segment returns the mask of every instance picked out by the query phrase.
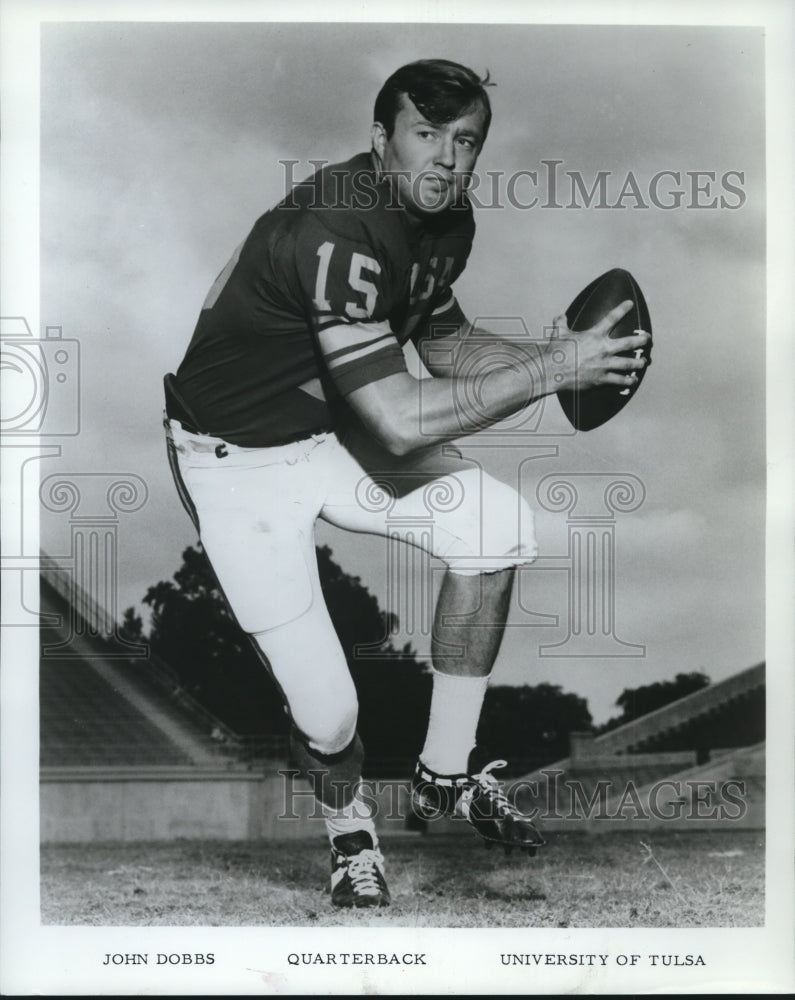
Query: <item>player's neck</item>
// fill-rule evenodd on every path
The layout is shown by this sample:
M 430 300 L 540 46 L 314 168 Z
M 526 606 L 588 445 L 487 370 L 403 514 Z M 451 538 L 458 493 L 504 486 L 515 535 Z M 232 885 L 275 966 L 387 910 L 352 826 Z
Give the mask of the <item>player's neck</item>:
M 393 195 L 396 199 L 399 199 L 398 187 L 391 176 L 385 171 L 381 160 L 375 150 L 371 150 L 370 156 L 377 182 L 383 181 L 389 184 Z M 403 212 L 403 217 L 409 226 L 414 230 L 418 231 L 422 229 L 424 225 L 424 220 L 422 216 L 417 213 L 411 211 L 403 204 L 398 200 L 398 203 Z

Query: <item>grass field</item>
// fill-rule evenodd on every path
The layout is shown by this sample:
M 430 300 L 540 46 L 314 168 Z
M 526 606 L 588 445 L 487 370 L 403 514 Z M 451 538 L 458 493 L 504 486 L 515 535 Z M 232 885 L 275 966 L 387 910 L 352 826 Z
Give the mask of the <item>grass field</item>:
M 284 925 L 558 927 L 755 927 L 764 923 L 764 835 L 757 831 L 720 833 L 613 834 L 597 836 L 558 834 L 534 859 L 484 850 L 475 836 L 394 837 L 383 841 L 393 906 L 381 911 L 334 911 L 327 891 L 329 862 L 326 842 L 320 838 L 295 842 L 224 842 L 220 841 L 46 846 L 42 848 L 41 899 L 43 924 L 202 926 Z

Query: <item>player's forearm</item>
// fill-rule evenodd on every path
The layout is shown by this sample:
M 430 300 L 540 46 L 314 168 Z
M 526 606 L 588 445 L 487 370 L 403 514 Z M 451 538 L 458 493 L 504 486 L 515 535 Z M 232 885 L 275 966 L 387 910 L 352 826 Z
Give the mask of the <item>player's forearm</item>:
M 432 378 L 416 380 L 406 373 L 396 374 L 354 392 L 347 399 L 373 435 L 394 454 L 407 454 L 419 448 L 452 440 L 478 431 L 497 422 L 526 407 L 542 396 L 554 391 L 540 369 L 534 368 L 531 373 L 523 364 L 495 366 L 487 372 L 467 378 Z
M 442 338 L 429 338 L 419 343 L 419 354 L 429 371 L 436 376 L 450 378 L 465 377 L 474 370 L 479 370 L 489 365 L 517 363 L 521 365 L 536 364 L 545 342 L 532 340 L 527 332 L 508 338 L 478 327 L 466 326 L 460 328 L 455 334 Z
M 418 388 L 418 404 L 407 424 L 412 430 L 418 445 L 445 441 L 476 432 L 516 413 L 552 391 L 542 371 L 535 366 L 529 368 L 522 358 L 513 363 L 495 365 L 470 377 L 444 378 L 435 377 L 421 381 Z

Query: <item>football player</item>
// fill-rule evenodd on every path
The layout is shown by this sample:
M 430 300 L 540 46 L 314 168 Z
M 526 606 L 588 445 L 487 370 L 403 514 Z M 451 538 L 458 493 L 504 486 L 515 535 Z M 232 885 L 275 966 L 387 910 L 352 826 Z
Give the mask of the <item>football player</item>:
M 578 339 L 578 362 L 555 363 L 557 381 L 517 346 L 499 342 L 499 360 L 484 379 L 460 374 L 490 334 L 472 331 L 452 289 L 467 263 L 475 228 L 466 187 L 489 131 L 491 111 L 486 82 L 468 68 L 445 60 L 424 60 L 402 67 L 388 79 L 376 98 L 370 150 L 319 171 L 257 220 L 207 294 L 185 357 L 174 375 L 166 376 L 166 429 L 174 478 L 230 606 L 279 685 L 292 720 L 292 753 L 323 807 L 332 853 L 332 904 L 339 906 L 384 906 L 390 899 L 373 818 L 357 793 L 364 753 L 357 734 L 357 694 L 320 590 L 313 533 L 317 517 L 354 532 L 400 534 L 401 526 L 428 514 L 428 488 L 448 489 L 455 502 L 440 505 L 427 538 L 405 537 L 447 565 L 437 603 L 432 643 L 433 685 L 427 736 L 412 782 L 412 803 L 418 816 L 461 813 L 485 840 L 534 851 L 542 836 L 503 794 L 493 772 L 498 763 L 476 759 L 475 734 L 488 681 L 501 642 L 516 568 L 537 557 L 532 511 L 520 495 L 442 445 L 519 411 L 550 391 L 630 384 L 645 360 L 617 355 L 644 345 L 646 334 L 610 341 L 608 331 L 630 307 L 626 302 Z M 411 338 L 432 375 L 421 383 L 408 371 L 402 346 Z M 390 503 L 372 503 L 373 490 L 389 497 Z M 528 390 L 528 370 L 538 373 Z

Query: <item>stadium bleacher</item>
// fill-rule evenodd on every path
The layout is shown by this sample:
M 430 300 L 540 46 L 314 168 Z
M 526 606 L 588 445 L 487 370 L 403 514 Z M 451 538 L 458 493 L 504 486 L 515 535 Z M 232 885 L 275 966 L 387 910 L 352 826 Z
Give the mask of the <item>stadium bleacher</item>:
M 202 838 L 239 839 L 261 836 L 281 807 L 281 785 L 274 777 L 263 781 L 263 758 L 284 763 L 283 738 L 251 742 L 241 739 L 191 697 L 168 666 L 143 647 L 133 648 L 119 636 L 117 625 L 93 597 L 85 592 L 53 559 L 43 555 L 40 579 L 40 610 L 47 624 L 40 629 L 40 834 L 42 843 L 71 843 Z M 297 836 L 304 830 L 303 824 L 286 824 L 286 835 Z
M 84 660 L 71 659 L 64 661 L 42 662 L 40 666 L 40 762 L 43 767 L 94 766 L 189 765 L 193 762 L 191 756 L 179 747 L 157 726 L 98 673 L 90 663 Z
M 288 808 L 294 822 L 278 821 L 285 808 L 285 785 L 278 772 L 288 762 L 283 737 L 251 747 L 190 698 L 168 666 L 150 655 L 137 658 L 116 654 L 103 631 L 106 613 L 50 562 L 41 573 L 41 612 L 60 620 L 60 626 L 41 628 L 40 698 L 41 830 L 42 842 L 82 842 L 96 840 L 162 840 L 176 837 L 237 839 L 257 837 L 296 838 L 317 831 L 305 790 Z M 743 781 L 747 804 L 742 826 L 764 827 L 764 664 L 759 664 L 604 734 L 572 733 L 570 757 L 518 779 L 518 784 L 528 788 L 553 772 L 558 775 L 544 794 L 554 807 L 561 792 L 564 815 L 545 823 L 545 829 L 607 830 L 613 821 L 589 820 L 567 786 L 574 784 L 586 798 L 609 779 L 611 802 L 620 789 L 631 784 L 645 803 L 660 783 L 675 786 L 673 803 L 691 798 L 689 789 L 708 781 L 720 792 L 727 783 Z M 379 821 L 393 832 L 404 832 L 408 790 L 406 781 L 386 782 L 387 797 L 397 792 L 403 805 L 392 817 L 392 798 L 379 803 Z M 460 823 L 445 820 L 431 825 L 434 833 L 452 832 Z
M 40 586 L 41 612 L 60 621 L 58 625 L 40 629 L 40 763 L 43 768 L 85 767 L 198 766 L 229 766 L 235 764 L 236 737 L 212 714 L 203 709 L 179 684 L 171 668 L 153 656 L 121 658 L 96 624 L 91 628 L 81 610 L 84 597 L 56 568 L 42 571 Z

